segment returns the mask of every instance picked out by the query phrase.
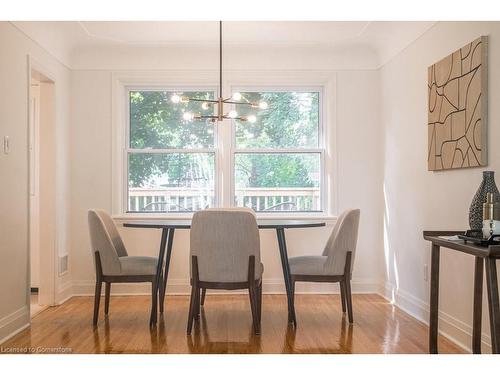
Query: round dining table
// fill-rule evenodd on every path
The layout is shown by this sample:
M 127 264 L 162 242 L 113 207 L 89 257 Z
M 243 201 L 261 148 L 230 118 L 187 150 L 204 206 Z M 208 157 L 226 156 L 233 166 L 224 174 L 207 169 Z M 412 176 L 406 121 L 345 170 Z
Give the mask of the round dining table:
M 191 229 L 191 219 L 181 220 L 173 220 L 149 219 L 147 220 L 131 220 L 124 223 L 123 227 L 158 229 L 162 230 L 156 275 L 156 281 L 153 293 L 157 298 L 153 298 L 150 321 L 150 326 L 156 325 L 158 313 L 158 297 L 159 286 L 162 273 L 164 276 L 164 285 L 166 289 L 173 244 L 175 229 Z M 296 326 L 297 325 L 294 307 L 289 265 L 285 235 L 285 229 L 322 227 L 326 225 L 324 221 L 310 220 L 290 220 L 268 219 L 257 220 L 259 229 L 272 229 L 276 230 L 277 238 L 286 290 L 288 307 L 288 323 Z

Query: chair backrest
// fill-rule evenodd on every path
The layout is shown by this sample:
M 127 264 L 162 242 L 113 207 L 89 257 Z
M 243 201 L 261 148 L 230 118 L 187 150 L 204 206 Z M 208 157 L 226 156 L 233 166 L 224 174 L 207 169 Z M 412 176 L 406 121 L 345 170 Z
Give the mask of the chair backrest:
M 355 253 L 357 242 L 360 213 L 360 209 L 350 209 L 342 213 L 338 219 L 323 252 L 323 255 L 328 257 L 325 266 L 329 273 L 335 275 L 340 275 L 344 274 L 345 265 L 347 252 L 351 252 L 351 273 L 353 268 Z
M 128 256 L 126 249 L 115 225 L 109 214 L 103 210 L 96 209 L 88 211 L 88 222 L 91 241 L 92 253 L 98 252 L 99 254 L 103 274 L 119 274 L 121 271 L 121 265 L 118 257 Z
M 256 270 L 260 265 L 260 238 L 255 213 L 249 208 L 235 208 L 233 209 L 208 209 L 196 212 L 193 217 L 190 235 L 190 265 L 192 256 L 196 256 L 198 263 L 199 280 L 207 282 L 243 282 L 248 280 L 249 256 L 255 256 Z

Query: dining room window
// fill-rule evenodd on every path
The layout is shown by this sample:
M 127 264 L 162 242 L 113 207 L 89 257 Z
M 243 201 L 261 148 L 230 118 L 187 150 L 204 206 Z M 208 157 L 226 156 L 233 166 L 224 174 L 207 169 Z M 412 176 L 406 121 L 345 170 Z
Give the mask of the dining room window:
M 182 96 L 212 99 L 215 97 L 215 90 L 197 89 L 161 89 L 130 88 L 126 89 L 128 109 L 128 132 L 126 152 L 127 212 L 191 212 L 217 205 L 216 184 L 216 126 L 212 123 L 200 120 L 188 121 L 183 120 L 183 113 L 194 110 L 209 113 L 212 109 L 203 110 L 194 102 L 172 104 L 171 98 L 174 93 Z
M 209 84 L 205 86 L 188 83 L 184 86 L 153 86 L 134 84 L 124 85 L 123 135 L 116 133 L 122 145 L 119 156 L 120 172 L 113 181 L 121 186 L 119 213 L 187 214 L 210 207 L 250 207 L 261 215 L 302 215 L 327 214 L 331 211 L 332 197 L 330 189 L 333 176 L 331 165 L 331 156 L 325 151 L 332 141 L 326 139 L 325 131 L 324 86 L 224 86 L 224 92 L 239 92 L 243 99 L 253 103 L 266 102 L 268 108 L 257 108 L 250 106 L 227 107 L 238 111 L 239 117 L 255 115 L 256 121 L 225 120 L 220 123 L 196 119 L 184 120 L 184 113 L 215 114 L 216 108 L 203 106 L 195 101 L 172 102 L 172 96 L 213 99 L 217 97 L 217 89 Z
M 241 108 L 240 117 L 254 113 L 257 119 L 254 123 L 239 121 L 234 121 L 232 161 L 233 169 L 233 205 L 239 207 L 249 207 L 258 212 L 316 212 L 323 211 L 323 188 L 324 142 L 322 135 L 322 89 L 277 89 L 247 90 L 240 88 L 241 95 L 250 102 L 268 102 L 267 109 L 256 109 L 251 107 Z

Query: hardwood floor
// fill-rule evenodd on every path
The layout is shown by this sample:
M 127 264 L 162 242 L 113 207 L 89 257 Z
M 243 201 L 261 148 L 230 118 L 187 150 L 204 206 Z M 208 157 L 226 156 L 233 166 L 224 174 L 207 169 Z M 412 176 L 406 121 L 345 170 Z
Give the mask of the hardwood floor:
M 246 295 L 207 295 L 200 320 L 195 323 L 192 336 L 185 335 L 190 296 L 167 296 L 164 316 L 159 318 L 158 327 L 152 330 L 148 327 L 150 300 L 148 296 L 119 296 L 111 298 L 109 318 L 104 319 L 103 310 L 96 330 L 92 325 L 93 297 L 74 297 L 62 305 L 46 309 L 32 320 L 33 325 L 0 346 L 4 348 L 18 347 L 70 348 L 72 353 L 427 353 L 428 329 L 425 325 L 393 306 L 378 295 L 353 295 L 354 315 L 354 325 L 348 325 L 346 316 L 342 314 L 339 295 L 296 295 L 296 306 L 298 326 L 295 330 L 287 326 L 287 310 L 285 295 L 263 295 L 262 327 L 260 336 L 253 335 L 249 302 Z M 441 353 L 462 353 L 463 351 L 444 337 L 439 337 L 439 349 Z

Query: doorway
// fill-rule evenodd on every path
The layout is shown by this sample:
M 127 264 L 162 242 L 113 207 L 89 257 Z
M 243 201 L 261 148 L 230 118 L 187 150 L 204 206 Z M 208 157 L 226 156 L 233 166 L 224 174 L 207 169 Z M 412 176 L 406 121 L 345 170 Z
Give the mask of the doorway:
M 29 213 L 30 284 L 29 282 L 30 312 L 32 317 L 54 304 L 55 266 L 55 82 L 31 64 L 29 80 Z

